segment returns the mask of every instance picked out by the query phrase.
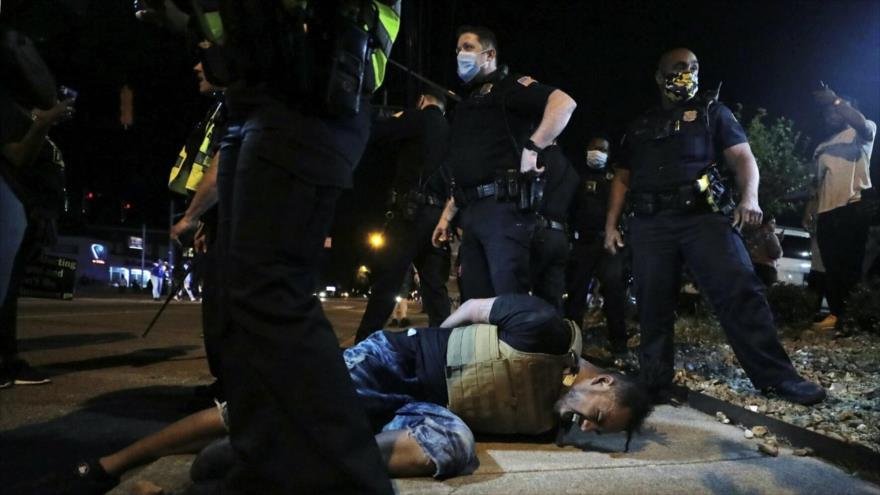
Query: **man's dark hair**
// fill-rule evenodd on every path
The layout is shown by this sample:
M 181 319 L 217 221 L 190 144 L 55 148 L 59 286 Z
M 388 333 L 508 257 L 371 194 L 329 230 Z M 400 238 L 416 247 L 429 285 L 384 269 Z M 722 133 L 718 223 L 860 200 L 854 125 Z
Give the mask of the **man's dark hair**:
M 462 34 L 469 33 L 475 34 L 478 38 L 481 45 L 484 50 L 492 48 L 497 51 L 498 47 L 497 39 L 494 32 L 483 26 L 464 25 L 458 28 L 456 38 L 459 38 Z
M 647 389 L 639 382 L 633 378 L 618 372 L 609 372 L 615 379 L 615 392 L 619 406 L 629 409 L 630 414 L 625 429 L 627 436 L 625 448 L 624 452 L 628 452 L 631 439 L 634 432 L 639 432 L 646 418 L 653 410 L 653 406 Z

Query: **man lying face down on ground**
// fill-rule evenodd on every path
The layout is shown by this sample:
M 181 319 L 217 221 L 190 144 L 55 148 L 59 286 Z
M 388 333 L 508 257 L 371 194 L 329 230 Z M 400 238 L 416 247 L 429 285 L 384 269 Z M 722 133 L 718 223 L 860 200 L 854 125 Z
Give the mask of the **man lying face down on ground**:
M 652 409 L 647 395 L 633 378 L 600 369 L 579 357 L 581 342 L 578 327 L 560 318 L 551 306 L 536 297 L 517 294 L 467 301 L 443 323 L 443 328 L 410 329 L 402 332 L 378 331 L 343 354 L 358 394 L 377 432 L 376 437 L 391 477 L 430 476 L 445 478 L 472 473 L 478 467 L 473 432 L 491 434 L 539 434 L 552 431 L 554 427 L 600 432 L 627 432 L 626 444 Z M 165 455 L 193 451 L 224 434 L 225 410 L 212 408 L 189 416 L 118 452 L 78 467 L 79 476 L 112 483 L 123 471 Z M 228 437 L 205 448 L 193 464 L 192 475 L 197 485 L 209 485 L 222 479 L 232 458 Z
M 477 466 L 473 433 L 498 434 L 538 434 L 548 432 L 561 423 L 566 429 L 574 422 L 584 431 L 611 432 L 636 431 L 650 411 L 649 399 L 633 379 L 618 373 L 604 371 L 580 358 L 581 342 L 578 327 L 560 318 L 552 306 L 533 296 L 509 294 L 489 299 L 468 300 L 442 324 L 442 328 L 412 329 L 402 332 L 377 331 L 358 345 L 345 351 L 344 357 L 359 397 L 378 431 L 376 438 L 393 477 L 430 475 L 441 478 L 471 473 Z

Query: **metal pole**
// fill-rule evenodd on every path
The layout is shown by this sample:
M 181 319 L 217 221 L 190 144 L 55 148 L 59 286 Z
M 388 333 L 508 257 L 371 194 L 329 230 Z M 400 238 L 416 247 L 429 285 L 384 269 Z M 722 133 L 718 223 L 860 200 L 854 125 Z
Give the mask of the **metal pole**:
M 452 91 L 434 82 L 422 75 L 410 69 L 406 66 L 392 59 L 388 59 L 388 63 L 401 69 L 411 76 L 434 88 L 444 92 L 447 97 L 457 102 L 462 101 L 462 98 Z
M 141 277 L 138 283 L 139 289 L 143 284 L 143 276 L 145 268 L 145 252 L 147 247 L 146 228 L 145 222 L 142 225 L 142 234 L 141 239 L 142 237 L 141 262 Z
M 168 239 L 168 254 L 169 266 L 172 267 L 174 266 L 174 247 L 169 235 Z M 174 224 L 174 200 L 170 200 L 169 213 L 169 234 Z

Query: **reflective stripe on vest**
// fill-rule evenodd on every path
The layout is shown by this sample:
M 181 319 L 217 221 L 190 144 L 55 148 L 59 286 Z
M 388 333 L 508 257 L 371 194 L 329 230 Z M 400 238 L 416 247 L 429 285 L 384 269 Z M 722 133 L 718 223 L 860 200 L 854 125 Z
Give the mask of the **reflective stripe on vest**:
M 176 162 L 170 173 L 169 180 L 169 189 L 174 192 L 185 196 L 188 192 L 195 192 L 203 178 L 206 169 L 211 166 L 211 157 L 208 153 L 212 138 L 216 120 L 222 107 L 222 102 L 216 106 L 206 124 L 204 135 L 195 158 L 188 165 L 187 158 L 187 146 L 183 145 Z
M 460 417 L 476 432 L 498 434 L 536 434 L 550 430 L 557 423 L 552 407 L 559 398 L 564 370 L 572 365 L 571 352 L 581 355 L 581 333 L 575 324 L 568 323 L 572 335 L 569 352 L 561 355 L 522 352 L 513 348 L 499 339 L 497 326 L 480 324 L 453 329 L 447 345 L 446 383 L 450 410 Z
M 372 36 L 378 45 L 378 49 L 372 48 L 369 53 L 372 70 L 366 72 L 364 82 L 367 92 L 374 92 L 380 87 L 384 80 L 387 62 L 394 42 L 399 34 L 400 25 L 401 1 L 396 1 L 392 6 L 373 0 L 373 4 L 377 11 L 378 20 L 372 30 Z

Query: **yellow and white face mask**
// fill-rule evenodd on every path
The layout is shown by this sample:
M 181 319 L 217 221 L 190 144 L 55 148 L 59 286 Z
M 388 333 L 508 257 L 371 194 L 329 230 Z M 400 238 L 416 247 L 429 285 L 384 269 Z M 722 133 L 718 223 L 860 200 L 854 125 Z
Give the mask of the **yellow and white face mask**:
M 665 75 L 664 93 L 671 101 L 678 102 L 690 100 L 697 94 L 698 88 L 698 72 L 685 71 L 687 72 L 676 72 Z

